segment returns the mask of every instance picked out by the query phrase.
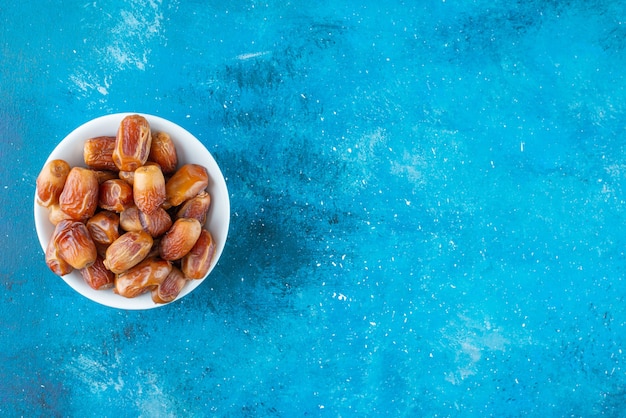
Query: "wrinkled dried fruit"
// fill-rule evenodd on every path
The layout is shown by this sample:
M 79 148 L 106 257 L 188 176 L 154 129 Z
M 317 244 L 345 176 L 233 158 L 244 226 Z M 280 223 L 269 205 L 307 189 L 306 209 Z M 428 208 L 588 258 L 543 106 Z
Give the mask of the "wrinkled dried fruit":
M 149 123 L 143 116 L 137 115 L 131 115 L 124 118 L 119 125 L 114 148 L 112 158 L 117 168 L 122 171 L 133 171 L 146 163 L 149 154 L 151 145 L 151 133 Z
M 152 300 L 156 303 L 167 303 L 175 300 L 188 281 L 180 270 L 173 266 L 170 272 L 163 282 L 151 291 Z
M 98 200 L 99 186 L 96 174 L 91 170 L 80 167 L 73 167 L 68 174 L 63 190 L 59 198 L 60 209 L 71 217 L 76 220 L 85 221 L 94 214 L 98 204 Z
M 163 208 L 159 208 L 151 214 L 147 214 L 139 210 L 137 207 L 133 206 L 123 211 L 120 215 L 120 226 L 126 231 L 143 231 L 148 233 L 154 238 L 159 237 L 169 230 L 172 225 L 172 221 L 170 215 Z
M 147 165 L 138 168 L 135 172 L 133 186 L 133 196 L 135 204 L 140 211 L 150 214 L 154 212 L 162 205 L 166 198 L 165 181 L 161 168 L 157 165 Z
M 96 214 L 87 221 L 86 224 L 88 230 L 93 240 L 96 244 L 107 245 L 107 246 L 113 243 L 120 236 L 119 227 L 120 222 L 119 217 L 116 213 L 109 211 L 103 211 Z
M 115 273 L 121 273 L 136 265 L 146 257 L 152 246 L 153 242 L 152 237 L 147 233 L 143 231 L 131 231 L 122 235 L 109 246 L 106 251 L 104 263 L 108 269 Z
M 185 276 L 189 279 L 201 279 L 206 276 L 210 268 L 215 251 L 215 243 L 211 234 L 206 230 L 204 228 L 201 232 L 200 236 L 190 251 L 181 261 L 181 268 Z
M 63 220 L 56 225 L 51 241 L 53 241 L 57 251 L 58 256 L 74 268 L 80 270 L 94 263 L 97 256 L 96 247 L 86 227 L 82 222 L 70 220 Z
M 113 179 L 103 182 L 99 187 L 99 201 L 98 205 L 103 209 L 116 212 L 120 212 L 133 205 L 133 187 L 125 181 L 121 179 Z
M 44 166 L 37 178 L 36 183 L 37 200 L 38 204 L 44 207 L 49 207 L 54 204 L 57 204 L 67 178 L 71 169 L 69 164 L 65 161 L 60 159 L 56 159 L 49 162 Z
M 134 171 L 120 171 L 118 174 L 120 179 L 124 180 L 125 181 L 130 185 L 132 186 L 134 182 Z
M 191 218 L 180 218 L 174 222 L 172 226 L 165 234 L 162 238 L 160 244 L 160 254 L 163 259 L 172 261 L 180 259 L 188 253 L 194 245 L 200 235 L 202 228 L 198 220 Z
M 155 162 L 161 167 L 163 173 L 168 174 L 175 172 L 178 162 L 176 147 L 171 138 L 170 135 L 164 132 L 153 133 L 151 146 L 148 160 Z
M 57 225 L 61 220 L 69 220 L 74 219 L 69 215 L 62 211 L 59 204 L 52 204 L 48 209 L 48 219 L 53 225 Z
M 70 273 L 74 270 L 72 266 L 60 257 L 55 241 L 54 235 L 50 240 L 46 249 L 45 256 L 46 263 L 47 265 L 53 273 L 59 276 L 63 276 Z
M 168 205 L 177 206 L 189 199 L 197 195 L 208 187 L 208 173 L 205 167 L 195 164 L 186 164 L 179 169 L 166 183 L 166 192 Z
M 108 170 L 117 171 L 118 169 L 113 160 L 113 153 L 115 146 L 116 137 L 112 136 L 103 136 L 87 139 L 84 144 L 84 150 L 83 155 L 85 164 L 90 168 L 96 170 Z
M 193 197 L 182 204 L 176 215 L 177 218 L 195 218 L 203 225 L 205 224 L 207 215 L 211 202 L 211 196 L 205 191 Z
M 122 229 L 128 232 L 133 231 L 142 231 L 144 230 L 139 216 L 140 212 L 138 208 L 134 206 L 132 206 L 125 210 L 120 213 L 120 225 Z
M 80 270 L 82 276 L 86 283 L 92 288 L 96 290 L 104 290 L 113 287 L 115 275 L 104 266 L 103 259 L 102 257 L 98 256 L 92 265 Z
M 171 263 L 167 261 L 153 258 L 148 258 L 127 271 L 117 275 L 115 279 L 115 292 L 120 295 L 129 298 L 135 297 L 161 284 L 166 279 L 172 268 Z
M 97 177 L 99 185 L 108 180 L 120 178 L 117 172 L 104 170 L 93 170 Z
M 170 216 L 167 211 L 160 207 L 150 214 L 139 211 L 139 220 L 143 230 L 149 233 L 153 237 L 159 237 L 168 231 L 172 225 L 172 221 Z

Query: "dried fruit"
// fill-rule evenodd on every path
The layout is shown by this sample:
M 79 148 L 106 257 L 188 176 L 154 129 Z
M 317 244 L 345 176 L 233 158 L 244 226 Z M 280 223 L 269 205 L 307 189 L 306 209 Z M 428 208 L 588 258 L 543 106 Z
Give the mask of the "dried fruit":
M 181 269 L 187 279 L 201 279 L 206 276 L 210 268 L 215 251 L 215 243 L 212 236 L 209 231 L 203 229 L 197 241 L 188 254 L 183 257 L 181 261 Z
M 63 220 L 56 225 L 53 235 L 51 239 L 59 257 L 70 265 L 75 269 L 82 269 L 94 263 L 97 256 L 97 252 L 96 247 L 86 227 L 82 222 L 70 220 Z
M 139 210 L 148 214 L 155 212 L 163 203 L 166 197 L 165 180 L 161 168 L 157 165 L 147 165 L 138 168 L 135 172 L 133 186 L 133 196 L 135 204 Z
M 60 159 L 56 159 L 47 163 L 43 168 L 36 180 L 36 191 L 38 204 L 44 207 L 49 207 L 54 204 L 57 204 L 67 178 L 71 169 L 69 164 L 65 161 Z
M 99 186 L 96 174 L 91 170 L 80 167 L 73 167 L 68 174 L 63 190 L 59 197 L 59 204 L 62 211 L 76 220 L 85 221 L 94 214 L 98 204 L 98 200 Z
M 197 219 L 189 218 L 180 218 L 174 222 L 172 226 L 165 234 L 162 238 L 159 246 L 160 254 L 163 259 L 171 261 L 181 259 L 189 252 L 196 242 L 200 235 L 202 227 Z
M 119 229 L 120 220 L 118 214 L 110 211 L 102 211 L 93 216 L 86 222 L 86 226 L 94 242 L 106 246 L 112 244 L 120 236 Z
M 119 171 L 118 176 L 119 174 L 119 178 L 125 181 L 130 185 L 132 186 L 134 182 L 134 176 L 135 172 L 133 171 Z
M 70 273 L 74 270 L 72 266 L 64 260 L 63 260 L 59 254 L 54 237 L 50 239 L 50 240 L 46 249 L 45 256 L 46 263 L 47 265 L 53 273 L 59 276 L 63 276 Z
M 123 180 L 118 178 L 105 181 L 99 187 L 99 194 L 98 205 L 103 209 L 116 212 L 120 212 L 133 205 L 133 187 Z
M 125 210 L 120 213 L 120 225 L 124 230 L 128 232 L 133 231 L 142 231 L 144 230 L 139 216 L 140 212 L 138 208 L 134 206 L 132 206 Z
M 135 297 L 161 284 L 166 279 L 172 268 L 171 262 L 154 258 L 148 258 L 127 271 L 117 275 L 115 279 L 115 292 L 120 295 L 129 298 Z
M 115 146 L 116 137 L 112 136 L 102 136 L 85 140 L 83 154 L 85 164 L 90 168 L 96 170 L 108 170 L 117 171 L 118 169 L 113 160 L 113 153 Z
M 205 167 L 195 164 L 185 164 L 166 182 L 166 193 L 168 205 L 177 206 L 189 199 L 197 195 L 208 187 L 208 173 Z
M 211 202 L 211 196 L 205 191 L 193 197 L 182 204 L 176 215 L 177 218 L 195 218 L 203 225 L 205 224 L 207 215 Z
M 178 162 L 176 147 L 171 138 L 170 135 L 164 132 L 153 133 L 151 146 L 148 160 L 155 162 L 161 167 L 163 173 L 168 174 L 175 172 Z
M 152 237 L 147 233 L 143 231 L 131 231 L 122 235 L 107 248 L 105 256 L 104 265 L 111 271 L 118 274 L 123 272 L 138 264 L 146 257 L 152 246 L 153 242 Z
M 91 266 L 86 267 L 80 271 L 81 274 L 86 283 L 92 288 L 96 290 L 101 290 L 113 287 L 114 283 L 115 275 L 104 266 L 103 259 L 102 257 L 98 256 L 95 261 Z
M 70 220 L 74 218 L 67 214 L 62 211 L 58 203 L 51 205 L 48 209 L 48 219 L 53 225 L 57 225 L 61 220 Z
M 149 154 L 151 145 L 151 130 L 148 122 L 142 115 L 128 115 L 121 122 L 118 129 L 114 149 L 112 154 L 112 158 L 117 168 L 123 171 L 133 171 L 146 163 Z
M 105 170 L 93 170 L 97 177 L 99 185 L 108 180 L 120 178 L 117 172 Z
M 152 300 L 156 303 L 167 303 L 173 301 L 177 297 L 188 281 L 180 270 L 174 266 L 173 266 L 170 272 L 163 282 L 151 291 Z
M 167 211 L 160 207 L 150 214 L 139 211 L 139 220 L 143 230 L 149 233 L 153 237 L 159 237 L 168 231 L 172 225 L 172 221 L 170 216 Z

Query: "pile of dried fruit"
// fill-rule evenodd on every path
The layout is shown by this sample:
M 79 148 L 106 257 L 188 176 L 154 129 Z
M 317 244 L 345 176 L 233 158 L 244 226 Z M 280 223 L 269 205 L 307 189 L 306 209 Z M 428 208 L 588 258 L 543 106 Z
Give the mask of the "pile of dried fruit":
M 211 233 L 203 228 L 212 198 L 207 192 L 209 176 L 205 167 L 189 163 L 178 168 L 178 159 L 175 146 L 168 133 L 151 131 L 148 121 L 140 115 L 131 115 L 122 119 L 115 137 L 104 136 L 87 139 L 84 145 L 84 159 L 86 167 L 72 167 L 64 160 L 51 160 L 43 169 L 37 179 L 37 203 L 49 209 L 49 219 L 55 227 L 45 254 L 46 263 L 55 274 L 62 276 L 78 269 L 88 285 L 97 290 L 113 288 L 114 292 L 125 297 L 132 298 L 150 290 L 154 303 L 168 303 L 176 298 L 188 280 L 201 279 L 207 274 L 215 251 L 215 246 Z

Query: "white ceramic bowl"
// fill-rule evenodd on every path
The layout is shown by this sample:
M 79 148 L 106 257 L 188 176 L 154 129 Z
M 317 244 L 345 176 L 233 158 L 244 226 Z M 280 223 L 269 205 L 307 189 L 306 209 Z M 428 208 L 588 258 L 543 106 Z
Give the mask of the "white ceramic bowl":
M 212 156 L 199 140 L 186 130 L 172 122 L 156 116 L 142 114 L 150 124 L 152 131 L 163 131 L 170 135 L 176 146 L 180 166 L 187 163 L 202 164 L 208 171 L 210 179 L 207 190 L 210 194 L 212 199 L 205 227 L 212 235 L 216 244 L 216 251 L 207 276 L 211 273 L 221 256 L 227 237 L 230 219 L 230 204 L 226 183 L 220 169 Z M 99 136 L 115 136 L 120 122 L 125 116 L 137 113 L 120 113 L 103 116 L 90 121 L 77 128 L 64 138 L 51 153 L 46 162 L 55 159 L 63 159 L 72 166 L 85 166 L 83 156 L 83 144 L 86 139 Z M 125 298 L 114 293 L 112 289 L 96 291 L 87 285 L 78 270 L 62 277 L 65 282 L 80 294 L 100 304 L 115 308 L 133 310 L 156 308 L 165 305 L 153 303 L 149 292 L 135 298 Z M 54 229 L 48 218 L 48 210 L 38 205 L 35 199 L 34 208 L 34 216 L 37 233 L 43 252 L 40 256 L 40 262 L 45 264 L 45 251 Z M 178 296 L 177 300 L 190 293 L 206 279 L 189 281 Z M 49 275 L 55 275 L 50 271 Z

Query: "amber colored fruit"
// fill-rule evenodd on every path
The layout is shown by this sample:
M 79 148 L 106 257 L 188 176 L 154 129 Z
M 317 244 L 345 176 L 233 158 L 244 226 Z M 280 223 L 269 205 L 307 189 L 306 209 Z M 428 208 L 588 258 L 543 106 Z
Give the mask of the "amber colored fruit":
M 163 173 L 168 174 L 175 172 L 178 164 L 178 160 L 176 148 L 169 134 L 163 132 L 153 133 L 151 146 L 148 160 L 157 163 L 161 168 Z
M 203 166 L 195 164 L 185 164 L 166 182 L 166 194 L 168 204 L 172 206 L 178 206 L 187 200 L 197 195 L 208 187 L 208 172 Z
M 173 266 L 169 274 L 161 284 L 151 290 L 151 294 L 152 300 L 156 303 L 167 303 L 175 300 L 188 281 L 180 270 L 174 266 Z
M 130 185 L 132 186 L 134 182 L 134 171 L 119 171 L 118 175 L 120 179 L 124 180 L 125 181 Z
M 131 206 L 120 213 L 120 225 L 122 229 L 128 232 L 133 231 L 142 231 L 144 230 L 139 217 L 140 211 L 136 206 Z
M 108 180 L 115 179 L 119 178 L 118 172 L 105 170 L 93 170 L 97 177 L 99 185 Z
M 149 123 L 143 116 L 137 115 L 129 115 L 122 120 L 118 128 L 114 149 L 112 154 L 112 158 L 117 168 L 122 171 L 133 171 L 146 163 L 149 154 L 151 145 L 151 133 Z
M 99 186 L 99 192 L 98 205 L 103 209 L 116 212 L 120 212 L 133 205 L 133 187 L 125 181 L 121 179 L 112 179 L 104 182 Z
M 149 233 L 153 237 L 159 237 L 168 231 L 172 225 L 172 220 L 167 211 L 160 207 L 150 214 L 139 211 L 139 220 L 143 230 Z
M 74 219 L 69 215 L 62 211 L 59 204 L 52 204 L 48 209 L 48 219 L 53 225 L 57 225 L 61 220 L 69 220 Z
M 165 234 L 161 240 L 159 249 L 161 257 L 166 260 L 177 260 L 182 258 L 189 252 L 196 242 L 200 235 L 202 228 L 198 220 L 191 218 L 180 218 L 174 222 L 172 226 Z
M 145 213 L 150 214 L 154 212 L 162 205 L 166 198 L 165 181 L 161 168 L 157 165 L 148 165 L 137 168 L 135 171 L 133 186 L 133 196 L 134 202 L 138 209 Z
M 44 207 L 48 207 L 59 202 L 59 198 L 63 190 L 67 178 L 71 169 L 70 165 L 66 161 L 59 159 L 55 159 L 46 164 L 38 176 L 36 182 L 36 186 L 37 200 L 38 204 Z
M 92 288 L 96 290 L 102 290 L 110 288 L 114 285 L 115 274 L 108 270 L 104 265 L 102 257 L 98 256 L 95 262 L 90 266 L 83 268 L 80 272 L 85 282 Z
M 79 270 L 88 266 L 95 262 L 97 255 L 97 249 L 86 227 L 82 222 L 70 220 L 63 220 L 56 225 L 53 235 L 51 239 L 54 243 L 58 256 L 74 268 Z
M 96 214 L 87 221 L 86 224 L 88 230 L 94 242 L 101 245 L 109 245 L 115 241 L 120 236 L 119 227 L 120 222 L 119 215 L 110 211 L 101 211 Z
M 72 266 L 64 260 L 63 260 L 59 254 L 54 237 L 49 241 L 46 249 L 45 256 L 46 263 L 47 265 L 53 273 L 59 276 L 63 276 L 70 273 L 74 270 Z
M 152 237 L 147 233 L 143 231 L 133 231 L 124 233 L 107 248 L 104 262 L 105 266 L 114 273 L 121 273 L 136 265 L 146 257 L 152 246 L 153 242 Z
M 203 229 L 197 241 L 187 255 L 185 255 L 181 261 L 181 268 L 185 276 L 189 279 L 201 279 L 206 276 L 210 268 L 213 257 L 215 253 L 215 243 L 212 236 L 209 231 Z
M 170 262 L 156 258 L 148 258 L 130 269 L 116 276 L 114 289 L 115 293 L 128 298 L 133 298 L 161 284 L 166 279 L 172 268 L 172 266 Z
M 85 141 L 83 155 L 85 164 L 90 168 L 96 170 L 108 170 L 117 171 L 118 169 L 113 160 L 113 153 L 115 146 L 116 136 L 101 136 L 88 139 Z
M 197 196 L 191 198 L 182 204 L 176 215 L 177 218 L 195 218 L 203 225 L 205 224 L 207 215 L 211 202 L 211 195 L 205 191 L 201 191 Z
M 99 186 L 97 177 L 94 171 L 80 167 L 73 167 L 68 174 L 63 190 L 59 197 L 59 204 L 62 211 L 76 220 L 85 221 L 93 215 L 98 205 L 98 200 Z

